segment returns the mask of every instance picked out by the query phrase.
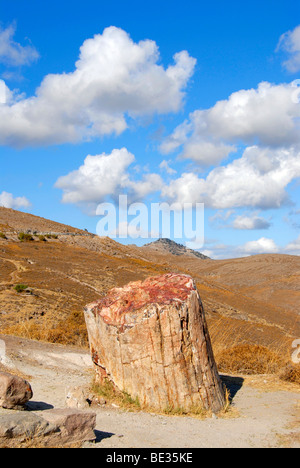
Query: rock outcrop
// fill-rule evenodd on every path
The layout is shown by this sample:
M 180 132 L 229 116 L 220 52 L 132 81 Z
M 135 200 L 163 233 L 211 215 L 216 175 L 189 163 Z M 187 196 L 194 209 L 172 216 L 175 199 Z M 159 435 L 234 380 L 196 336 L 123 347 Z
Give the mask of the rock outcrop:
M 56 427 L 51 425 L 43 418 L 31 412 L 9 412 L 6 414 L 0 414 L 0 448 L 9 444 L 12 446 L 20 444 L 27 440 L 32 440 L 47 437 L 56 432 Z
M 169 274 L 150 278 L 142 282 L 129 283 L 126 287 L 112 289 L 105 298 L 85 307 L 85 316 L 88 332 L 92 358 L 96 368 L 98 378 L 102 381 L 109 378 L 119 390 L 128 392 L 134 398 L 138 398 L 140 404 L 161 410 L 168 408 L 183 408 L 187 410 L 201 406 L 214 412 L 221 410 L 225 403 L 223 387 L 217 371 L 202 305 L 195 283 L 190 276 L 177 274 Z
M 56 428 L 56 434 L 51 436 L 50 440 L 52 444 L 66 444 L 89 441 L 94 441 L 96 437 L 94 430 L 96 423 L 96 413 L 88 411 L 82 411 L 77 409 L 63 408 L 62 409 L 57 408 L 49 410 L 43 411 L 42 416 L 49 424 L 51 426 Z
M 41 412 L 41 415 L 26 411 L 20 412 L 15 412 L 0 413 L 0 448 L 7 447 L 22 447 L 22 444 L 33 444 L 37 443 L 42 447 L 62 447 L 76 444 L 80 444 L 86 441 L 94 441 L 96 437 L 94 430 L 96 423 L 96 414 L 89 411 L 83 411 L 65 408 L 66 409 L 53 409 Z
M 142 249 L 151 249 L 164 254 L 171 254 L 177 256 L 196 257 L 203 260 L 209 259 L 210 258 L 203 254 L 198 251 L 190 249 L 181 244 L 179 244 L 167 238 L 161 238 L 151 243 L 143 245 Z
M 0 406 L 7 409 L 16 409 L 18 410 L 23 409 L 25 404 L 32 398 L 33 394 L 31 386 L 26 380 L 20 377 L 11 374 L 6 372 L 0 372 Z

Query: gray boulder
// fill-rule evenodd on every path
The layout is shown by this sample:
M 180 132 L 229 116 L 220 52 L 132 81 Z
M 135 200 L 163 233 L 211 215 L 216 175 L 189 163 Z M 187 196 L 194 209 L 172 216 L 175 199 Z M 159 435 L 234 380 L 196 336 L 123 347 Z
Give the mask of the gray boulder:
M 19 412 L 13 411 L 4 411 L 0 412 L 0 448 L 7 447 L 35 446 L 46 447 L 62 447 L 76 444 L 80 444 L 86 441 L 94 441 L 96 437 L 94 430 L 96 423 L 96 414 L 92 412 L 86 412 L 74 409 L 53 409 L 41 412 L 41 415 L 26 411 Z
M 27 412 L 8 412 L 10 411 L 0 414 L 0 447 L 11 441 L 22 443 L 24 441 L 46 436 L 56 431 L 57 429 L 44 419 L 33 413 Z

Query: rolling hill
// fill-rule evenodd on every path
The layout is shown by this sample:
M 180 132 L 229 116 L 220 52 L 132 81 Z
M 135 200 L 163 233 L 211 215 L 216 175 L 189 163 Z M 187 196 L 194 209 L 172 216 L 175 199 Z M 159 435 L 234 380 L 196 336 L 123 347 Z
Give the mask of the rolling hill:
M 83 306 L 103 296 L 110 288 L 155 275 L 171 272 L 181 272 L 192 275 L 196 281 L 206 312 L 211 335 L 216 354 L 221 354 L 224 350 L 240 344 L 247 344 L 265 346 L 285 356 L 290 356 L 292 341 L 300 337 L 299 307 L 300 301 L 300 257 L 284 255 L 260 255 L 243 258 L 224 260 L 212 260 L 167 240 L 161 240 L 143 247 L 125 246 L 107 238 L 100 238 L 84 231 L 21 212 L 0 208 L 0 231 L 4 234 L 0 241 L 0 327 L 2 333 L 54 342 L 87 346 L 87 338 L 83 315 Z M 30 232 L 33 240 L 21 242 L 18 237 L 19 232 Z M 18 293 L 14 287 L 23 284 L 25 291 Z

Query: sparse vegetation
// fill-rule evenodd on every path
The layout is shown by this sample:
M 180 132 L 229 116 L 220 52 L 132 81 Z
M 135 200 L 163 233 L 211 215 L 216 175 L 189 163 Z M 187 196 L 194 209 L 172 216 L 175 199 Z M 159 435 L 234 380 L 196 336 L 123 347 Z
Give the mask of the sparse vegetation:
M 28 287 L 27 285 L 23 284 L 17 284 L 14 288 L 17 293 L 21 293 L 25 291 Z
M 106 378 L 102 384 L 94 381 L 91 388 L 92 392 L 97 396 L 103 398 L 108 404 L 115 404 L 121 408 L 133 411 L 138 411 L 140 410 L 153 412 L 169 416 L 188 416 L 203 419 L 212 415 L 211 411 L 204 409 L 202 405 L 193 405 L 188 411 L 181 407 L 172 407 L 168 406 L 161 411 L 158 411 L 150 407 L 142 406 L 139 401 L 138 397 L 134 399 L 126 392 L 122 392 L 116 388 L 112 382 L 107 379 Z M 229 391 L 225 387 L 226 400 L 226 404 L 223 410 L 219 414 L 220 417 L 230 416 L 231 408 L 229 400 Z M 232 410 L 232 416 L 236 413 Z
M 201 418 L 205 418 L 212 414 L 211 413 L 210 411 L 204 409 L 203 406 L 199 405 L 194 405 L 188 410 L 183 409 L 185 408 L 180 407 L 176 407 L 176 408 L 168 406 L 161 412 L 164 414 L 168 416 L 195 416 Z
M 61 319 L 56 321 L 46 319 L 45 317 L 42 321 L 32 320 L 32 317 L 23 317 L 21 316 L 18 322 L 3 328 L 2 332 L 6 334 L 13 335 L 45 342 L 86 347 L 88 346 L 88 341 L 87 332 L 83 316 L 83 311 L 70 313 L 65 320 Z
M 62 448 L 66 449 L 71 448 L 81 448 L 82 444 L 81 442 L 66 444 L 61 444 L 49 445 L 47 438 L 42 436 L 33 438 L 29 437 L 24 440 L 20 440 L 12 438 L 7 440 L 0 444 L 0 449 L 20 449 L 29 448 L 33 449 L 48 448 L 46 449 L 53 448 Z
M 6 235 L 2 232 L 0 232 L 0 239 L 7 239 Z
M 21 232 L 18 235 L 18 239 L 22 242 L 29 242 L 34 240 L 32 235 L 27 233 Z
M 168 407 L 164 409 L 162 413 L 169 416 L 187 416 L 202 419 L 213 416 L 211 410 L 207 410 L 201 405 L 194 405 L 188 410 L 183 409 L 185 408 L 179 407 L 176 408 L 172 407 Z M 233 417 L 237 415 L 237 413 L 234 408 L 232 408 L 230 400 L 230 392 L 224 384 L 225 398 L 225 405 L 222 411 L 221 410 L 218 414 L 219 417 Z
M 46 239 L 44 235 L 40 235 L 38 236 L 39 240 L 39 241 L 44 242 L 46 242 Z
M 74 249 L 74 239 L 67 236 L 62 237 L 62 242 L 48 242 L 40 249 L 39 242 L 31 243 L 34 233 L 38 242 L 41 235 L 47 238 L 58 239 L 56 232 L 66 233 L 69 229 L 46 220 L 15 212 L 2 211 L 0 239 L 4 232 L 19 232 L 18 236 L 23 245 L 16 242 L 7 243 L 3 249 L 0 271 L 2 287 L 2 306 L 6 313 L 2 317 L 1 332 L 54 343 L 77 345 L 87 347 L 88 341 L 83 312 L 84 305 L 98 299 L 114 286 L 121 286 L 130 281 L 170 271 L 187 272 L 196 279 L 199 292 L 204 304 L 215 356 L 220 372 L 236 374 L 250 374 L 271 373 L 285 380 L 299 384 L 299 367 L 286 365 L 291 361 L 293 326 L 292 305 L 297 306 L 299 285 L 299 258 L 291 256 L 269 256 L 265 258 L 249 258 L 237 261 L 209 262 L 182 256 L 159 257 L 155 252 L 133 250 L 110 239 L 101 239 L 80 238 L 80 243 Z M 20 296 L 11 294 L 12 288 L 21 293 L 27 288 L 26 283 L 34 288 L 35 293 L 31 301 L 24 298 L 24 308 L 19 306 Z M 263 285 L 263 292 L 257 289 L 259 280 Z M 274 292 L 274 285 L 279 285 L 280 294 Z M 288 308 L 285 308 L 285 297 L 288 297 Z M 299 336 L 295 328 L 294 339 Z
M 141 406 L 138 397 L 134 399 L 126 392 L 122 392 L 115 387 L 112 382 L 107 379 L 103 382 L 105 383 L 101 384 L 94 382 L 92 386 L 92 390 L 96 395 L 101 397 L 110 403 L 113 403 L 120 407 L 132 410 L 140 410 Z
M 284 361 L 281 356 L 264 346 L 249 344 L 241 344 L 228 349 L 223 350 L 222 354 L 218 356 L 218 362 L 219 370 L 226 373 L 235 374 L 235 373 L 247 375 L 252 374 L 277 374 L 284 364 Z
M 289 364 L 284 368 L 280 374 L 280 379 L 287 382 L 295 383 L 300 385 L 300 364 Z
M 250 322 L 246 323 L 240 320 L 234 320 L 230 318 L 222 317 L 223 318 L 213 320 L 209 317 L 209 330 L 212 342 L 215 357 L 219 371 L 233 375 L 237 374 L 244 375 L 255 375 L 270 374 L 278 377 L 285 373 L 290 368 L 291 358 L 291 341 L 289 337 L 282 336 L 267 344 L 257 344 L 257 327 Z M 260 341 L 264 341 L 264 335 Z

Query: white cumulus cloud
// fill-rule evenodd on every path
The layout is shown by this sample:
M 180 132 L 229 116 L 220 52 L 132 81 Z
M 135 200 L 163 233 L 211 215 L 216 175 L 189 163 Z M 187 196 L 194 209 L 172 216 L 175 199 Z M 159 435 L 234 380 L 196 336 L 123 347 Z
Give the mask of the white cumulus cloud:
M 31 45 L 27 45 L 23 46 L 19 43 L 14 40 L 16 29 L 16 25 L 13 23 L 5 29 L 0 27 L 0 63 L 10 66 L 16 67 L 30 64 L 35 61 L 39 58 L 39 54 L 37 50 Z
M 159 175 L 149 173 L 144 174 L 142 180 L 133 180 L 128 169 L 131 164 L 135 161 L 135 156 L 125 148 L 120 149 L 115 149 L 109 154 L 102 154 L 93 156 L 89 155 L 85 158 L 83 165 L 65 176 L 61 176 L 57 181 L 55 187 L 63 190 L 62 202 L 75 204 L 93 207 L 109 198 L 115 199 L 122 194 L 128 194 L 130 201 L 140 200 L 147 196 L 148 194 L 161 189 L 163 183 Z
M 270 226 L 270 222 L 263 218 L 258 216 L 250 216 L 242 215 L 236 217 L 233 222 L 233 228 L 241 230 L 259 230 L 268 229 Z
M 153 40 L 146 40 L 135 43 L 124 30 L 114 27 L 108 27 L 102 34 L 98 34 L 84 42 L 80 49 L 80 56 L 73 72 L 47 75 L 32 97 L 20 99 L 16 102 L 0 106 L 0 144 L 6 144 L 15 146 L 72 143 L 114 133 L 120 135 L 127 127 L 126 116 L 136 117 L 158 113 L 176 112 L 181 108 L 185 94 L 184 90 L 190 77 L 193 73 L 196 61 L 185 51 L 174 54 L 174 63 L 166 68 L 159 64 L 159 49 Z
M 300 25 L 293 30 L 289 31 L 285 33 L 281 36 L 277 47 L 277 51 L 282 50 L 286 52 L 289 57 L 283 64 L 286 69 L 291 72 L 295 73 L 300 70 Z
M 247 242 L 244 246 L 240 247 L 239 251 L 240 250 L 246 254 L 268 254 L 277 253 L 279 252 L 279 248 L 276 244 L 273 239 L 263 237 L 255 241 L 251 241 Z
M 261 148 L 256 145 L 245 149 L 242 157 L 235 160 L 227 165 L 218 167 L 209 172 L 206 178 L 201 178 L 193 172 L 184 173 L 178 178 L 163 187 L 162 192 L 163 197 L 179 203 L 205 203 L 206 206 L 218 209 L 225 209 L 243 207 L 247 207 L 265 209 L 278 208 L 288 201 L 288 196 L 286 189 L 289 183 L 300 176 L 300 151 L 294 148 L 288 149 L 277 149 Z
M 13 194 L 3 191 L 0 195 L 0 206 L 7 208 L 18 209 L 23 208 L 27 208 L 31 206 L 31 204 L 27 198 L 25 197 L 14 197 Z
M 295 97 L 295 83 L 275 85 L 267 82 L 261 82 L 257 89 L 241 90 L 234 93 L 226 100 L 218 101 L 212 108 L 204 110 L 196 110 L 163 141 L 160 147 L 162 154 L 168 154 L 182 146 L 181 158 L 190 159 L 202 165 L 215 165 L 222 161 L 231 153 L 236 152 L 236 144 L 241 143 L 248 145 L 255 145 L 274 147 L 287 147 L 294 144 L 300 143 L 300 107 Z

